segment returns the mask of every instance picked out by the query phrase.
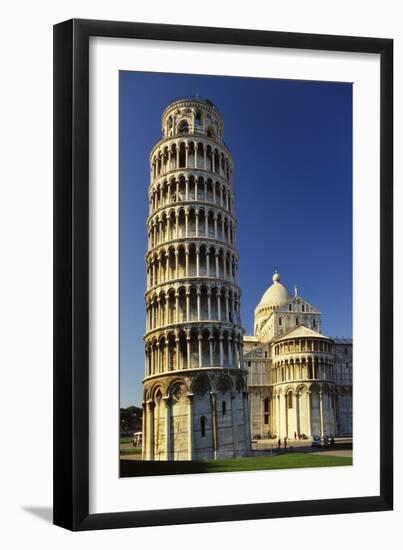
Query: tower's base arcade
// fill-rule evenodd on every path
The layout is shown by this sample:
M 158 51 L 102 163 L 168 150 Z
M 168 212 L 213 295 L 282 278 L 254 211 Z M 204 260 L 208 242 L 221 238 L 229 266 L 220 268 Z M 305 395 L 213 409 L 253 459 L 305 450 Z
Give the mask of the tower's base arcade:
M 246 389 L 246 372 L 239 369 L 208 368 L 184 371 L 149 377 L 144 380 L 143 427 L 143 460 L 197 460 L 241 457 L 250 455 L 251 438 L 248 417 L 248 397 Z

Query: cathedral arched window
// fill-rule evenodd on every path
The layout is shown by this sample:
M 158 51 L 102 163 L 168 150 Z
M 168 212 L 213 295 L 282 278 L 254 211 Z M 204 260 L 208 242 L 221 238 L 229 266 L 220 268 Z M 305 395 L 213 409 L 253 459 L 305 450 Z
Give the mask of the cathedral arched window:
M 292 306 L 293 305 L 289 304 L 289 311 L 292 311 Z
M 289 392 L 287 395 L 287 408 L 292 408 L 293 406 L 293 399 L 292 392 Z
M 282 324 L 282 319 L 280 316 L 278 322 L 279 326 L 283 325 Z
M 226 413 L 226 401 L 222 401 L 222 415 L 224 416 Z
M 305 312 L 305 307 L 302 303 L 302 307 L 301 305 L 302 309 L 302 312 Z
M 299 324 L 299 320 L 297 316 L 296 319 L 296 323 L 294 324 L 298 325 Z
M 270 399 L 266 398 L 264 400 L 264 424 L 269 424 L 269 400 Z
M 205 416 L 202 416 L 200 419 L 200 425 L 201 437 L 205 437 L 206 427 L 206 420 Z

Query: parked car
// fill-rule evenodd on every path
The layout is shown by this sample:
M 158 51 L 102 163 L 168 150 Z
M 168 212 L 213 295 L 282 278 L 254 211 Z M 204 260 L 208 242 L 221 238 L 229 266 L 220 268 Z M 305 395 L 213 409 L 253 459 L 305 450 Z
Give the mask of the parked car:
M 312 447 L 321 447 L 321 441 L 320 437 L 316 436 L 314 436 L 312 442 Z

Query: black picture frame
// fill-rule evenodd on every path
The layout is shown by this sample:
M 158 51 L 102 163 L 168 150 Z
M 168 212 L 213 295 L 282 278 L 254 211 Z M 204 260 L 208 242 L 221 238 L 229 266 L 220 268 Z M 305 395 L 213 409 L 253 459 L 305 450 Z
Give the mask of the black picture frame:
M 249 30 L 73 19 L 54 26 L 54 524 L 72 530 L 84 530 L 240 520 L 392 510 L 393 506 L 393 39 L 320 35 Z M 369 53 L 380 54 L 381 117 L 380 126 L 380 203 L 381 212 L 380 305 L 380 487 L 379 494 L 367 497 L 251 504 L 93 514 L 89 512 L 89 235 L 89 38 L 95 36 L 235 45 Z

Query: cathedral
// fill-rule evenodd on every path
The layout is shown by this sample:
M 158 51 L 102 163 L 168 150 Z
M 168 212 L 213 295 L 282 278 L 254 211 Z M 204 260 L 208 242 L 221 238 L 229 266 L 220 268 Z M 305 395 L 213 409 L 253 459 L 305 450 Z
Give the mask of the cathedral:
M 255 310 L 253 336 L 244 336 L 244 360 L 247 371 L 250 425 L 252 439 L 283 438 L 295 439 L 352 435 L 352 340 L 326 337 L 321 330 L 321 314 L 319 310 L 299 295 L 296 287 L 293 296 L 281 282 L 279 273 L 274 272 L 273 283 L 265 292 Z

